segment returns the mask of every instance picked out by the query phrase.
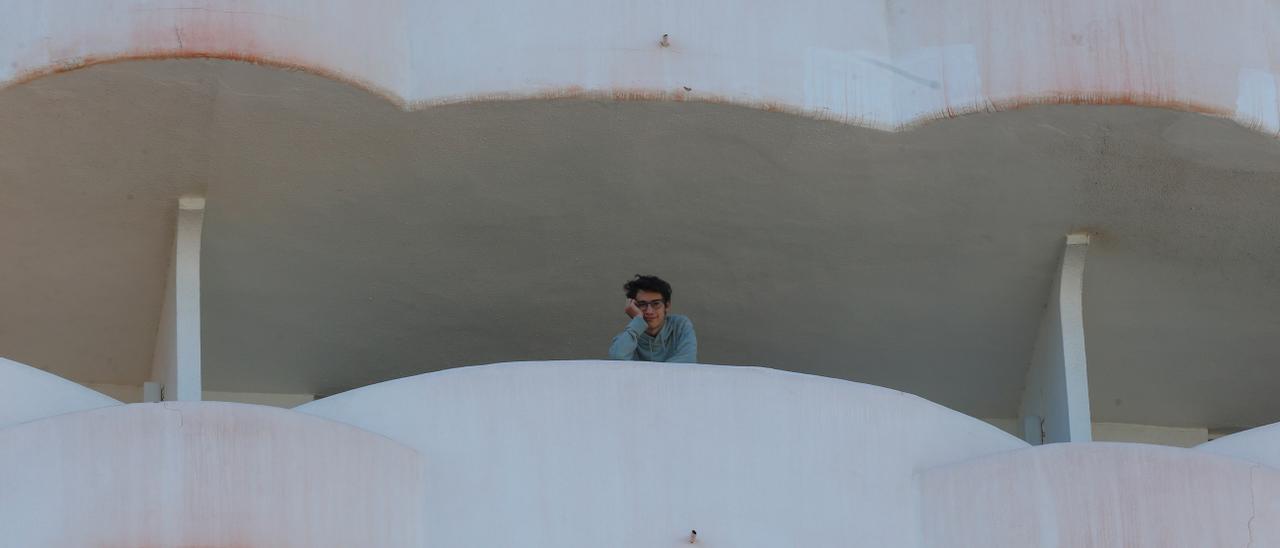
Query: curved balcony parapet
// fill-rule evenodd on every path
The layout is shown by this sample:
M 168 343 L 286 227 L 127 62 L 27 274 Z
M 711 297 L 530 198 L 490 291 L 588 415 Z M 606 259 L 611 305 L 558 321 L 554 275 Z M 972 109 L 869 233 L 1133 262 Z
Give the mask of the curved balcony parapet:
M 924 545 L 942 548 L 1020 548 L 1070 546 L 1097 546 L 1170 548 L 1214 546 L 1273 546 L 1280 542 L 1280 500 L 1273 495 L 1280 491 L 1280 471 L 1237 460 L 1190 449 L 1127 443 L 1067 443 L 1046 445 L 991 456 L 930 470 L 922 474 L 923 524 Z
M 115 406 L 34 421 L 0 430 L 0 525 L 6 546 L 41 547 L 84 546 L 128 546 L 419 547 L 424 541 L 417 517 L 422 511 L 424 461 L 415 451 L 379 436 L 342 424 L 278 408 L 214 402 L 169 402 Z
M 428 457 L 431 494 L 422 518 L 434 541 L 443 546 L 658 546 L 677 543 L 694 529 L 708 543 L 729 546 L 916 546 L 918 528 L 916 470 L 1023 447 L 1027 444 L 983 422 L 898 391 L 838 380 L 753 367 L 579 361 L 511 363 L 453 369 L 376 384 L 299 406 L 295 410 L 349 423 L 407 444 Z
M 122 402 L 63 378 L 11 360 L 0 358 L 0 428 L 66 413 L 117 405 Z
M 1280 470 L 1280 422 L 1243 431 L 1216 439 L 1196 446 L 1196 450 L 1237 458 L 1265 465 Z

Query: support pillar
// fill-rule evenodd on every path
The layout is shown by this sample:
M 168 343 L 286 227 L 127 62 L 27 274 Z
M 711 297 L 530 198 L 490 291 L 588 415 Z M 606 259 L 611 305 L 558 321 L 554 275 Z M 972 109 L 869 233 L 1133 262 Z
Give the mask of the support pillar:
M 166 292 L 158 328 L 152 367 L 152 380 L 160 385 L 162 400 L 167 401 L 199 401 L 201 397 L 200 249 L 205 202 L 203 197 L 185 196 L 179 199 L 173 250 L 167 274 Z
M 1031 444 L 1091 441 L 1091 415 L 1089 407 L 1086 349 L 1083 322 L 1083 279 L 1089 239 L 1088 234 L 1072 234 L 1067 236 L 1062 258 L 1041 323 L 1032 355 L 1019 413 L 1024 439 Z

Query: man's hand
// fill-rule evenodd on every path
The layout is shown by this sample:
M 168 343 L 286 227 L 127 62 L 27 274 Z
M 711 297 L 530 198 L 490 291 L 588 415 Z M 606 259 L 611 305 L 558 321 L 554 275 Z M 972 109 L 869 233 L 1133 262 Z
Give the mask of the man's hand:
M 633 318 L 641 314 L 641 310 L 635 305 L 635 300 L 628 298 L 626 301 L 626 305 L 624 311 L 628 316 L 629 318 Z

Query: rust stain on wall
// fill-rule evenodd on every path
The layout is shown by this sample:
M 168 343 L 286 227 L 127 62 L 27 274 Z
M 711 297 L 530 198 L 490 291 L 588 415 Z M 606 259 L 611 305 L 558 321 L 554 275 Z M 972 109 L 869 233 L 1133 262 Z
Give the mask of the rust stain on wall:
M 302 61 L 230 51 L 183 49 L 133 52 L 114 56 L 93 56 L 72 58 L 20 73 L 14 78 L 0 85 L 0 89 L 23 84 L 43 77 L 102 64 L 142 60 L 209 59 L 237 61 L 284 70 L 300 71 L 351 85 L 379 97 L 405 111 L 419 110 L 451 104 L 572 99 L 623 102 L 690 102 L 731 105 L 887 131 L 907 131 L 937 121 L 978 113 L 1008 111 L 1030 106 L 1051 105 L 1119 105 L 1157 108 L 1231 118 L 1251 129 L 1262 131 L 1256 122 L 1236 119 L 1232 110 L 1219 106 L 1153 94 L 1092 91 L 1063 91 L 1046 94 L 994 99 L 967 105 L 946 105 L 938 110 L 897 125 L 853 115 L 844 115 L 825 110 L 810 110 L 778 100 L 748 100 L 711 93 L 695 93 L 680 86 L 673 89 L 619 88 L 588 90 L 578 86 L 545 89 L 529 92 L 498 92 L 442 97 L 420 101 L 408 101 L 394 92 L 362 79 Z
M 1213 105 L 1152 94 L 1101 92 L 1052 92 L 1054 93 L 995 99 L 990 99 L 983 103 L 963 105 L 948 105 L 938 111 L 923 115 L 894 129 L 900 131 L 913 129 L 935 121 L 959 117 L 971 114 L 1009 111 L 1027 107 L 1050 105 L 1129 106 L 1155 108 L 1208 115 L 1235 119 L 1233 110 Z M 1237 119 L 1239 123 L 1257 131 L 1257 126 Z
M 361 89 L 405 110 L 409 104 L 397 94 L 373 83 L 339 72 L 298 61 L 226 51 L 162 50 L 135 52 L 111 56 L 82 56 L 59 61 L 43 67 L 22 71 L 6 82 L 0 83 L 0 90 L 34 81 L 45 77 L 99 65 L 133 61 L 160 60 L 201 59 L 236 61 L 283 70 L 303 72 L 344 83 Z

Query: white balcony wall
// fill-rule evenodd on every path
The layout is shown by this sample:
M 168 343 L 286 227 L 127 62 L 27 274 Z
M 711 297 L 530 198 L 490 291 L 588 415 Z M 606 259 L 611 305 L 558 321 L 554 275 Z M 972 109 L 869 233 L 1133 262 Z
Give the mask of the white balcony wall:
M 700 545 L 982 548 L 1073 546 L 1128 547 L 1269 546 L 1280 542 L 1280 469 L 1275 468 L 1274 426 L 1248 431 L 1193 449 L 1110 443 L 1066 443 L 1033 448 L 987 424 L 900 392 L 837 380 L 751 367 L 673 365 L 591 361 L 514 363 L 453 369 L 374 385 L 300 406 L 295 410 L 216 402 L 173 402 L 112 406 L 33 420 L 0 429 L 0 544 L 29 547 L 99 545 L 426 546 L 685 546 L 693 529 Z
M 920 547 L 916 472 L 929 467 L 1023 447 L 1027 444 L 985 423 L 901 392 L 843 381 L 758 368 L 584 361 L 500 364 L 447 370 L 373 385 L 300 406 L 296 410 L 352 424 L 409 445 L 427 457 L 430 491 L 422 520 L 434 546 L 627 547 L 675 546 L 687 541 L 692 529 L 706 546 L 763 547 L 791 546 Z
M 1038 548 L 1086 546 L 1102 548 L 1177 548 L 1241 546 L 1276 546 L 1280 542 L 1280 470 L 1188 449 L 1136 444 L 1098 443 L 1049 444 L 932 469 L 922 475 L 925 545 L 938 548 Z
M 63 378 L 11 360 L 0 358 L 0 428 L 38 419 L 72 412 L 117 405 L 122 402 Z
M 277 408 L 213 402 L 166 402 L 126 405 L 69 414 L 0 429 L 0 545 L 30 548 L 82 546 L 134 546 L 415 547 L 425 545 L 418 517 L 422 511 L 424 460 L 413 450 L 376 435 L 349 426 Z
M 15 3 L 0 22 L 0 81 L 16 82 L 45 73 L 114 59 L 189 56 L 225 57 L 300 67 L 354 82 L 409 108 L 470 100 L 584 95 L 616 98 L 724 101 L 891 129 L 939 116 L 1032 103 L 1112 103 L 1162 106 L 1228 116 L 1270 132 L 1280 131 L 1276 81 L 1280 44 L 1270 38 L 1280 31 L 1280 5 L 1252 0 L 1217 2 L 1208 10 L 1199 0 L 1170 0 L 1155 8 L 1142 0 L 1086 0 L 1067 3 L 991 0 L 907 1 L 903 2 L 812 0 L 786 2 L 712 0 L 695 4 L 670 0 L 642 3 L 573 0 L 558 2 L 385 2 L 274 0 L 211 0 L 194 4 L 172 0 L 78 0 Z
M 1280 470 L 1280 422 L 1266 426 L 1255 428 L 1220 438 L 1198 445 L 1195 449 L 1210 453 L 1233 457 L 1261 464 Z

